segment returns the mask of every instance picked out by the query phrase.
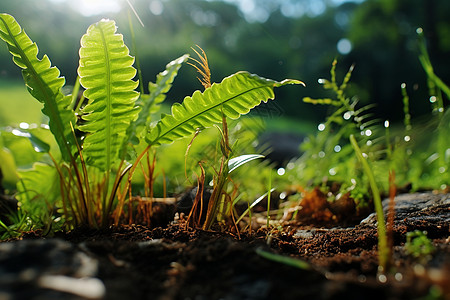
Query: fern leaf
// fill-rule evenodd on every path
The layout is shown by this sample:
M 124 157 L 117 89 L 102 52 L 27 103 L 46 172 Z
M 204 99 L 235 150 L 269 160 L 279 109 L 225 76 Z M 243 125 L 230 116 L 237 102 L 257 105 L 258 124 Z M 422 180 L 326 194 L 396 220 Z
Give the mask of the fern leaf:
M 135 90 L 139 83 L 132 80 L 136 74 L 136 70 L 132 65 L 135 59 L 129 55 L 129 51 L 124 43 L 122 35 L 116 33 L 115 21 L 103 20 L 88 27 L 87 33 L 81 39 L 79 75 L 81 84 L 85 89 L 84 96 L 90 101 L 83 109 L 83 119 L 85 123 L 78 128 L 88 133 L 83 144 L 83 152 L 88 164 L 95 166 L 103 170 L 109 170 L 118 158 L 119 152 L 126 136 L 126 131 L 132 121 L 136 119 L 139 111 L 134 104 L 139 95 Z
M 49 127 L 57 142 L 63 157 L 66 161 L 70 160 L 72 156 L 76 151 L 76 145 L 71 126 L 75 124 L 76 120 L 75 114 L 69 107 L 71 100 L 71 96 L 65 96 L 61 90 L 65 83 L 65 79 L 60 76 L 60 71 L 55 67 L 51 67 L 51 62 L 45 54 L 42 59 L 37 59 L 38 49 L 36 44 L 27 36 L 25 32 L 11 15 L 5 14 L 0 14 L 0 38 L 6 42 L 10 53 L 12 54 L 14 63 L 22 69 L 22 74 L 30 94 L 44 105 L 42 112 L 49 117 Z
M 141 130 L 136 130 L 136 128 L 140 128 L 145 129 L 151 121 L 150 117 L 152 113 L 159 111 L 160 105 L 166 98 L 166 94 L 171 88 L 174 80 L 178 73 L 178 71 L 183 63 L 188 59 L 189 55 L 185 54 L 166 65 L 166 69 L 162 72 L 157 75 L 156 83 L 150 82 L 148 86 L 150 94 L 148 95 L 141 95 L 139 106 L 142 108 L 140 112 L 137 120 L 132 125 L 133 129 L 135 129 L 130 132 L 136 131 L 141 132 Z
M 296 80 L 286 80 L 279 82 L 267 79 L 245 72 L 239 72 L 226 78 L 219 84 L 215 83 L 203 92 L 197 91 L 190 97 L 186 97 L 181 105 L 177 103 L 172 106 L 172 115 L 164 115 L 154 128 L 151 129 L 146 138 L 147 142 L 152 145 L 157 145 L 165 143 L 170 143 L 177 139 L 188 135 L 194 132 L 199 128 L 209 127 L 216 123 L 222 122 L 222 112 L 226 116 L 232 119 L 236 119 L 241 115 L 248 113 L 252 108 L 260 104 L 274 98 L 273 88 L 289 84 L 304 84 L 300 81 Z

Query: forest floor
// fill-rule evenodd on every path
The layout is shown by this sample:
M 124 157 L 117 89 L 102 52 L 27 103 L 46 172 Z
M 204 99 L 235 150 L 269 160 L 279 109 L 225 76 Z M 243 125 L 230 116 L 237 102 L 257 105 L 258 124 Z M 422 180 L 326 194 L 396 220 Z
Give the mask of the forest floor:
M 450 244 L 449 231 L 450 195 L 435 195 L 428 193 L 407 195 L 399 201 L 393 232 L 393 244 L 392 270 L 384 276 L 379 276 L 377 246 L 378 242 L 376 226 L 373 215 L 354 226 L 329 228 L 322 226 L 306 225 L 299 221 L 286 223 L 276 229 L 260 228 L 251 232 L 236 234 L 187 228 L 183 222 L 173 223 L 165 228 L 159 227 L 151 229 L 137 225 L 101 230 L 76 230 L 66 233 L 60 233 L 51 238 L 45 238 L 36 233 L 27 234 L 19 240 L 0 243 L 0 299 L 237 299 L 450 299 Z M 406 233 L 416 230 L 427 231 L 428 238 L 433 244 L 434 252 L 427 257 L 416 258 L 405 250 Z M 266 253 L 274 253 L 284 257 L 291 257 L 307 263 L 297 267 L 268 258 Z M 413 204 L 406 208 L 401 206 L 406 203 Z

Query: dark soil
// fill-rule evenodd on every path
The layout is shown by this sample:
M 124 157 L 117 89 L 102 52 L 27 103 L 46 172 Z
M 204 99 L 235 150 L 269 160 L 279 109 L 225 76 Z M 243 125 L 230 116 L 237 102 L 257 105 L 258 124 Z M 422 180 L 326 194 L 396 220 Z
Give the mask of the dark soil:
M 376 227 L 364 222 L 353 227 L 339 228 L 329 228 L 307 225 L 300 222 L 286 224 L 278 230 L 261 228 L 256 231 L 236 234 L 187 229 L 184 223 L 173 224 L 165 228 L 160 227 L 152 229 L 136 225 L 98 231 L 81 229 L 59 234 L 53 238 L 44 238 L 30 234 L 17 243 L 32 242 L 35 238 L 51 241 L 56 239 L 70 245 L 73 252 L 81 252 L 99 263 L 93 277 L 100 279 L 106 289 L 103 297 L 91 297 L 101 299 L 299 299 L 450 299 L 450 246 L 448 222 L 430 222 L 414 219 L 397 220 L 394 229 L 394 251 L 392 269 L 385 277 L 378 276 L 377 237 Z M 87 299 L 74 291 L 69 293 L 50 287 L 42 288 L 39 284 L 34 283 L 27 285 L 11 285 L 5 288 L 0 285 L 0 299 L 6 299 Z M 406 233 L 417 229 L 426 230 L 436 250 L 429 259 L 413 257 L 405 252 Z M 265 258 L 258 254 L 261 250 L 295 258 L 308 262 L 311 268 L 301 269 Z M 450 205 L 441 205 L 430 210 L 432 214 L 449 216 Z M 0 269 L 7 269 L 0 255 Z M 18 276 L 20 281 L 23 276 L 22 271 Z M 66 275 L 73 276 L 65 268 Z

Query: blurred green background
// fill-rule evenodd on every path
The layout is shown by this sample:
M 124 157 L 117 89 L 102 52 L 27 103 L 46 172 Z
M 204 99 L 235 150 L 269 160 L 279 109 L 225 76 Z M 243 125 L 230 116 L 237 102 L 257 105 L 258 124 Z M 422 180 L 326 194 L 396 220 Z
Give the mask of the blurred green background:
M 306 88 L 286 87 L 277 91 L 277 108 L 263 112 L 270 118 L 281 117 L 296 121 L 287 126 L 292 128 L 298 121 L 316 124 L 327 114 L 324 108 L 302 103 L 301 99 L 306 96 L 318 98 L 328 96 L 318 82 L 319 78 L 328 78 L 332 60 L 337 57 L 341 76 L 353 64 L 357 65 L 352 78 L 351 93 L 360 98 L 361 104 L 376 103 L 375 113 L 378 118 L 394 121 L 403 119 L 400 83 L 405 82 L 410 95 L 413 118 L 431 112 L 426 78 L 418 60 L 416 28 L 423 27 L 435 71 L 445 82 L 450 82 L 450 0 L 374 0 L 356 1 L 334 0 L 229 0 L 225 1 L 175 0 L 130 0 L 145 27 L 140 25 L 126 0 L 10 0 L 1 2 L 0 11 L 13 15 L 39 47 L 41 56 L 46 53 L 71 85 L 75 81 L 80 39 L 89 25 L 103 18 L 115 19 L 128 46 L 132 48 L 130 36 L 129 13 L 133 23 L 137 44 L 133 53 L 139 56 L 145 82 L 152 81 L 168 62 L 185 53 L 193 53 L 190 48 L 199 45 L 207 52 L 212 72 L 212 79 L 217 82 L 234 72 L 244 70 L 277 80 L 292 78 L 303 80 L 307 84 Z M 40 122 L 41 117 L 37 111 L 40 105 L 28 95 L 22 82 L 19 68 L 14 65 L 4 43 L 0 47 L 0 127 L 20 122 Z M 181 101 L 185 96 L 200 88 L 194 68 L 183 67 L 168 98 L 169 102 Z

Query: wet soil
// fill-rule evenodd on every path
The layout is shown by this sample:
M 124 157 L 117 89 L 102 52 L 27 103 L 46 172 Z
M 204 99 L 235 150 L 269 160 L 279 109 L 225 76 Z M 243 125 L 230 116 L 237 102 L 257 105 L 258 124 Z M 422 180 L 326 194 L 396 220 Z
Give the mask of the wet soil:
M 24 236 L 22 241 L 11 242 L 15 247 L 21 243 L 30 243 L 26 248 L 39 249 L 34 242 L 53 241 L 51 249 L 63 249 L 50 258 L 44 248 L 43 254 L 35 253 L 35 259 L 48 260 L 55 266 L 50 270 L 41 268 L 34 273 L 61 275 L 72 277 L 90 277 L 98 279 L 102 288 L 91 293 L 72 291 L 50 284 L 43 284 L 36 274 L 33 280 L 25 280 L 27 268 L 20 269 L 13 279 L 14 266 L 20 264 L 21 256 L 16 257 L 15 265 L 11 261 L 11 256 L 0 257 L 0 275 L 6 273 L 14 284 L 0 285 L 0 299 L 3 295 L 9 299 L 221 299 L 450 299 L 450 274 L 449 203 L 432 207 L 422 212 L 422 216 L 445 216 L 437 221 L 421 217 L 397 218 L 393 232 L 393 250 L 392 269 L 384 276 L 378 276 L 377 235 L 376 226 L 368 221 L 349 227 L 327 227 L 308 224 L 300 221 L 286 223 L 277 228 L 263 228 L 238 234 L 188 229 L 183 222 L 174 223 L 164 228 L 160 227 L 151 229 L 140 225 L 125 226 L 98 231 L 80 229 L 47 238 L 32 234 Z M 417 229 L 426 230 L 435 250 L 429 258 L 415 258 L 405 250 L 406 233 Z M 268 259 L 264 253 L 272 253 L 301 260 L 309 264 L 305 269 Z M 71 259 L 81 253 L 84 259 Z

